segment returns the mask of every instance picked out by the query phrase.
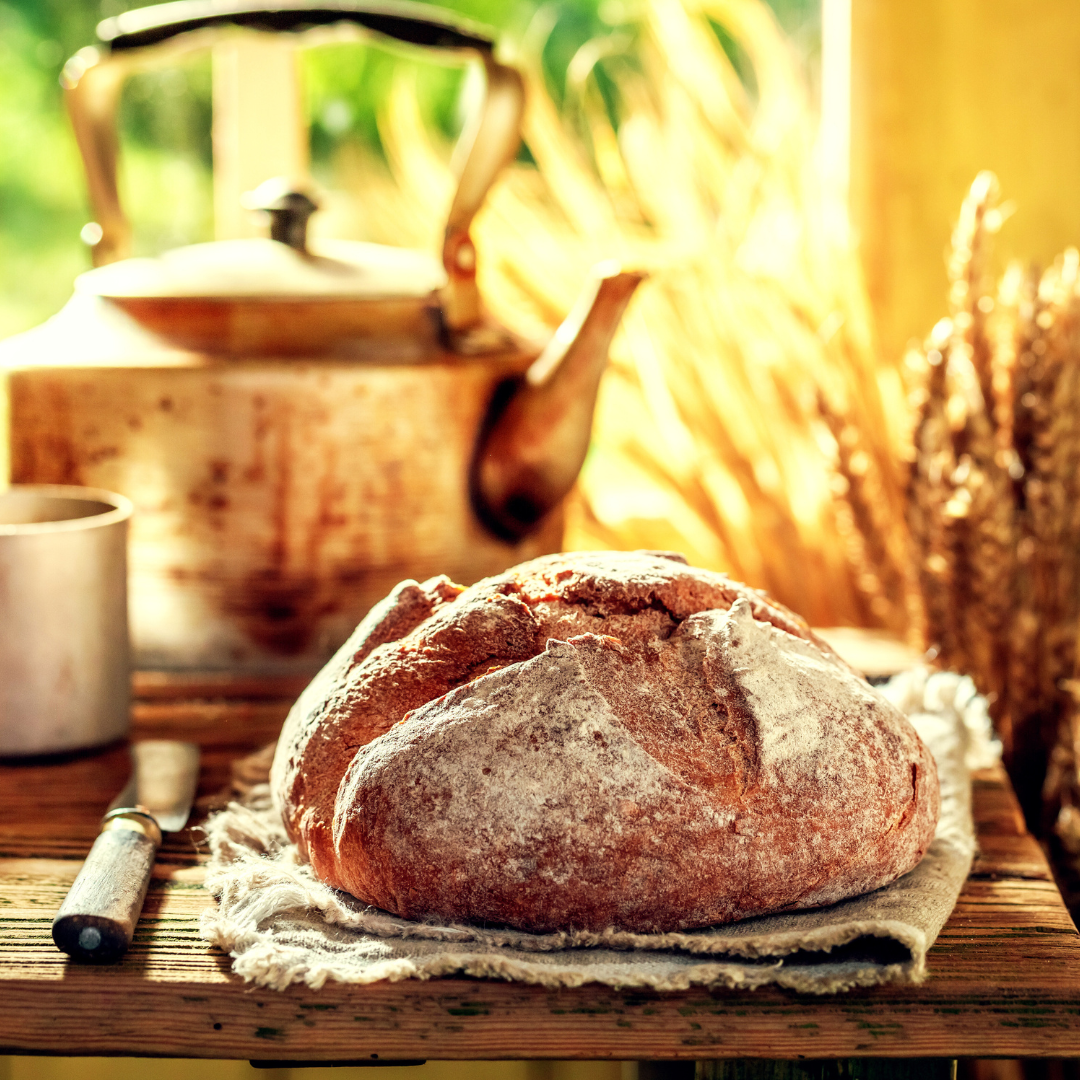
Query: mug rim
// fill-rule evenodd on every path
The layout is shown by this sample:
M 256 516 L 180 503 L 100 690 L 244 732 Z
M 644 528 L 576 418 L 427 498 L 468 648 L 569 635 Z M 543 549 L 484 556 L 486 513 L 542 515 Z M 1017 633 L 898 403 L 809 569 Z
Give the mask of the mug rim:
M 54 521 L 0 524 L 0 538 L 4 537 L 62 532 L 72 532 L 95 528 L 102 528 L 129 520 L 134 512 L 134 505 L 126 496 L 101 488 L 73 485 L 39 484 L 9 484 L 0 488 L 0 503 L 9 494 L 26 494 L 49 498 L 101 503 L 112 508 L 99 513 L 75 518 L 64 518 Z

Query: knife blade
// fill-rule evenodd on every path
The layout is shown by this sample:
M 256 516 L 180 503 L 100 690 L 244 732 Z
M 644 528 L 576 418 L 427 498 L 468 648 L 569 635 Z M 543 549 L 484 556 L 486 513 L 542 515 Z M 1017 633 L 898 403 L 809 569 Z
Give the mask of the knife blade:
M 51 932 L 56 946 L 78 960 L 99 962 L 118 959 L 128 949 L 144 902 L 156 854 L 164 832 L 176 832 L 185 826 L 198 784 L 199 750 L 195 744 L 163 740 L 148 740 L 132 744 L 132 776 L 107 808 L 99 835 L 54 920 Z

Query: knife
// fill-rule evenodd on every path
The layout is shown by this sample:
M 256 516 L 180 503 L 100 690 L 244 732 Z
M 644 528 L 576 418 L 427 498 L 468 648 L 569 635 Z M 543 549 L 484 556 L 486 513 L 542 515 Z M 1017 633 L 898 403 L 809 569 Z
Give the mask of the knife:
M 103 818 L 101 831 L 54 920 L 51 933 L 58 948 L 81 961 L 110 961 L 122 956 L 130 944 L 146 895 L 155 858 L 163 833 L 179 831 L 186 824 L 197 786 L 199 769 L 199 749 L 195 744 L 162 740 L 147 740 L 132 744 L 132 772 L 129 781 L 112 802 Z

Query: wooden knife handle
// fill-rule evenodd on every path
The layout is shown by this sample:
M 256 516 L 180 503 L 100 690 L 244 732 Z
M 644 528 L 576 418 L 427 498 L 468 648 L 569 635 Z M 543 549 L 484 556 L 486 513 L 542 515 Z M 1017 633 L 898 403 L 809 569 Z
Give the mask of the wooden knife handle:
M 144 903 L 157 850 L 161 840 L 161 833 L 153 817 L 140 811 L 124 809 L 110 814 L 53 922 L 52 935 L 57 946 L 76 959 L 97 962 L 114 960 L 122 956 L 129 946 Z

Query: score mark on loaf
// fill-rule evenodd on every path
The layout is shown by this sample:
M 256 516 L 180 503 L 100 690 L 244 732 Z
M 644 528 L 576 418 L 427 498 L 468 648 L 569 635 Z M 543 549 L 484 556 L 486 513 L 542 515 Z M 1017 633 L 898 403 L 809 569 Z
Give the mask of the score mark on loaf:
M 580 552 L 539 558 L 464 590 L 444 578 L 404 583 L 374 609 L 298 700 L 283 729 L 271 777 L 273 795 L 291 836 L 325 882 L 402 917 L 497 923 L 535 931 L 618 928 L 649 933 L 716 924 L 770 911 L 819 906 L 882 886 L 914 867 L 929 846 L 937 821 L 939 797 L 935 763 L 906 718 L 810 632 L 803 620 L 757 591 L 663 553 Z

